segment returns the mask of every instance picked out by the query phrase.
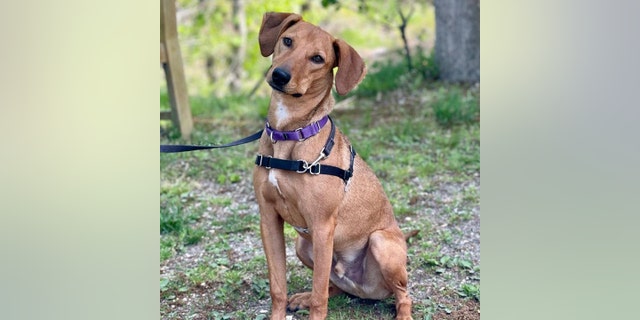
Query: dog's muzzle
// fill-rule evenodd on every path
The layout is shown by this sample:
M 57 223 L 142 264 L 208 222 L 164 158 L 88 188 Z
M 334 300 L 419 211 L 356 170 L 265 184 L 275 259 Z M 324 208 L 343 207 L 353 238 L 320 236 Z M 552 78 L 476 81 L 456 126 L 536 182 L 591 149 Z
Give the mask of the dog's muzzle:
M 285 86 L 290 82 L 291 78 L 291 74 L 283 68 L 276 68 L 272 71 L 271 80 L 267 83 L 275 90 L 281 92 L 285 94 L 290 94 L 285 91 Z M 294 93 L 289 95 L 297 98 L 303 95 L 299 93 Z
M 272 73 L 272 81 L 273 85 L 274 85 L 281 89 L 287 84 L 288 84 L 291 79 L 291 74 L 283 69 L 281 68 L 275 68 Z

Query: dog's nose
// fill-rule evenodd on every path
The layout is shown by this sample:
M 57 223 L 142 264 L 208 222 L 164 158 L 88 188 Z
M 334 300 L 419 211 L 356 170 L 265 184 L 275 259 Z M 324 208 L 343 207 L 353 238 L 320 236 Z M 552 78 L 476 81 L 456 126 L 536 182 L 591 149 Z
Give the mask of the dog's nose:
M 279 87 L 281 87 L 285 85 L 290 81 L 291 77 L 291 75 L 286 71 L 280 68 L 275 68 L 272 73 L 272 80 L 273 84 Z

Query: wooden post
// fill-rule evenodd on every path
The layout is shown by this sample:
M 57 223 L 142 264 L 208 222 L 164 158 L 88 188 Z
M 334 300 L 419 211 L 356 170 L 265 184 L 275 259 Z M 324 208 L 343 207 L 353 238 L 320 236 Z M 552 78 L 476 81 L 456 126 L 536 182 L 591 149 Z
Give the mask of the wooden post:
M 160 48 L 160 56 L 161 64 L 165 72 L 167 86 L 171 107 L 171 118 L 173 122 L 180 130 L 182 137 L 188 139 L 193 127 L 193 122 L 188 97 L 188 93 L 182 61 L 182 58 L 178 39 L 176 17 L 175 0 L 161 0 L 160 29 L 161 29 Z M 161 114 L 161 119 L 166 118 L 167 114 Z

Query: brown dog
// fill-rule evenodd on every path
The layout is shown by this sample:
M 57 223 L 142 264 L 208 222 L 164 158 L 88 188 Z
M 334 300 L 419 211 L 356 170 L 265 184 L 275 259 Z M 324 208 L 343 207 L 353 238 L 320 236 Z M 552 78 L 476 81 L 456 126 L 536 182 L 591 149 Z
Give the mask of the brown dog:
M 286 13 L 266 13 L 263 18 L 259 36 L 260 49 L 263 56 L 273 55 L 272 65 L 267 75 L 267 81 L 273 90 L 268 113 L 268 126 L 260 141 L 259 154 L 254 172 L 254 186 L 261 216 L 261 234 L 268 265 L 272 306 L 271 319 L 285 319 L 286 310 L 310 308 L 310 319 L 325 319 L 327 312 L 328 297 L 344 292 L 366 299 L 383 299 L 395 294 L 397 319 L 411 319 L 411 300 L 407 292 L 406 241 L 395 220 L 391 206 L 378 179 L 362 159 L 353 152 L 347 139 L 326 116 L 332 111 L 335 102 L 330 92 L 334 82 L 333 68 L 338 67 L 335 84 L 338 93 L 344 95 L 354 88 L 365 76 L 365 64 L 352 47 L 317 27 L 302 20 L 300 15 Z M 299 233 L 296 243 L 296 251 L 300 260 L 313 271 L 312 292 L 295 294 L 287 301 L 285 246 L 283 230 L 284 221 L 294 227 Z

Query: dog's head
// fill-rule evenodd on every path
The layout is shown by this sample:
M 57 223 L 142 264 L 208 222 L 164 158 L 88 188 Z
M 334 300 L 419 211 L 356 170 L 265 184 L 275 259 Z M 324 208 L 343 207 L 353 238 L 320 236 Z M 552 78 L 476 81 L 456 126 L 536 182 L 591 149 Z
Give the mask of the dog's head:
M 302 20 L 301 15 L 289 13 L 265 13 L 259 33 L 259 42 L 262 55 L 266 57 L 273 54 L 272 65 L 267 74 L 267 81 L 274 90 L 295 97 L 300 97 L 306 94 L 326 94 L 333 83 L 333 68 L 338 67 L 335 79 L 336 92 L 341 95 L 345 95 L 359 84 L 366 72 L 366 68 L 362 59 L 354 49 L 344 41 L 337 39 L 318 27 Z

